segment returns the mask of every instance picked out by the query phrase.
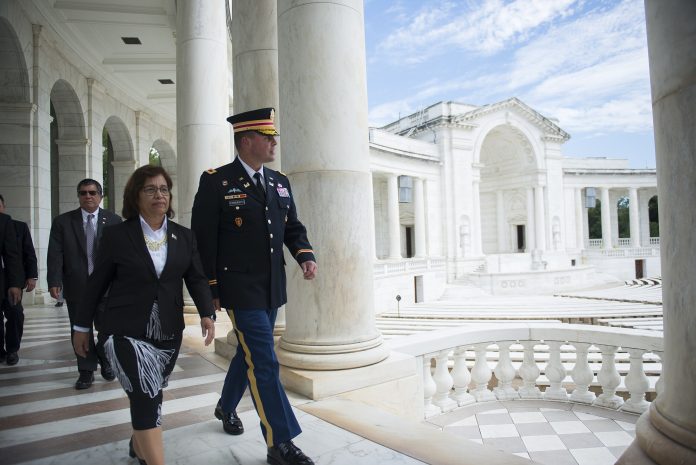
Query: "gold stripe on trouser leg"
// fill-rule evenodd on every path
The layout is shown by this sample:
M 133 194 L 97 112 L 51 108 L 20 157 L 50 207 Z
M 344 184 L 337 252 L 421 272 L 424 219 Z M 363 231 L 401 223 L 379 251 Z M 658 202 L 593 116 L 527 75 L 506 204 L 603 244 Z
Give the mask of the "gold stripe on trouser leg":
M 262 423 L 265 427 L 267 433 L 266 435 L 267 447 L 273 447 L 273 431 L 267 419 L 259 391 L 254 373 L 254 365 L 251 357 L 251 353 L 246 342 L 243 334 L 236 324 L 232 310 L 228 310 L 227 312 L 233 324 L 240 343 L 245 354 L 245 361 L 248 367 L 247 372 L 251 393 L 254 398 L 256 405 L 258 414 Z

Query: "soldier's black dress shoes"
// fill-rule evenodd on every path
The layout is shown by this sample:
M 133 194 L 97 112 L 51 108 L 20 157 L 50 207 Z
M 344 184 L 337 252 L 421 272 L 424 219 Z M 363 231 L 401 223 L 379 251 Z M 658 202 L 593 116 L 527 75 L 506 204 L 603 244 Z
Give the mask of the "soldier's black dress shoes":
M 274 465 L 314 465 L 314 462 L 301 451 L 298 447 L 294 445 L 292 441 L 287 441 L 269 448 L 268 447 L 267 458 L 267 463 Z
M 79 377 L 75 384 L 75 389 L 80 390 L 86 389 L 90 387 L 94 381 L 94 377 L 93 372 L 89 371 L 80 371 Z
M 101 375 L 104 380 L 109 381 L 113 381 L 115 378 L 115 374 L 112 368 L 109 364 L 102 364 L 101 367 Z
M 8 365 L 15 365 L 18 363 L 19 359 L 17 352 L 11 352 L 7 354 L 6 359 Z
M 132 436 L 129 443 L 129 456 L 132 458 L 137 458 L 138 461 L 140 465 L 147 465 L 146 461 L 138 457 L 134 449 L 133 445 L 133 441 Z
M 215 409 L 214 415 L 217 419 L 221 420 L 223 424 L 223 428 L 225 432 L 231 435 L 239 435 L 244 432 L 244 428 L 242 423 L 239 417 L 237 416 L 236 411 L 229 413 L 225 413 L 222 408 L 219 402 Z

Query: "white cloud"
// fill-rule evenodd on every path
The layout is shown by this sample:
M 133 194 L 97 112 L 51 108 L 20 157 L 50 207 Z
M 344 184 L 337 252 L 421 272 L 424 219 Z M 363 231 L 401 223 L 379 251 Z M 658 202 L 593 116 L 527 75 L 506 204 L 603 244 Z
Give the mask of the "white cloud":
M 572 7 L 578 0 L 517 0 L 510 2 L 499 0 L 488 0 L 478 4 L 468 2 L 468 8 L 461 2 L 429 2 L 403 27 L 395 30 L 377 47 L 381 53 L 396 60 L 408 63 L 419 63 L 433 56 L 451 51 L 452 47 L 484 54 L 489 54 L 500 50 L 509 45 L 523 41 L 538 28 L 556 19 L 566 17 L 574 11 Z

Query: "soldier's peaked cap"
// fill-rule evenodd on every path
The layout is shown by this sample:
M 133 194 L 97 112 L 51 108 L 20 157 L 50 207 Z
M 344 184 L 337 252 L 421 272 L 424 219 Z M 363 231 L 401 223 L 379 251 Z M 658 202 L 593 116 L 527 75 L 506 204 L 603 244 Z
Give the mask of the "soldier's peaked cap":
M 246 131 L 256 131 L 268 135 L 279 135 L 274 125 L 274 120 L 275 112 L 274 108 L 269 107 L 245 112 L 228 117 L 227 121 L 233 125 L 234 133 Z

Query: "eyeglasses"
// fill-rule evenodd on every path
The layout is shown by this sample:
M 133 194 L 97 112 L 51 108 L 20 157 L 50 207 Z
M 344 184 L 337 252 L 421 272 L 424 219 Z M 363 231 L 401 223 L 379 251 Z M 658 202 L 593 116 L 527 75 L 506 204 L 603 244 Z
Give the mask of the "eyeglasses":
M 147 186 L 142 189 L 142 190 L 147 196 L 154 197 L 158 190 L 163 197 L 168 197 L 170 193 L 169 187 L 165 186 L 158 187 L 154 186 Z
M 82 190 L 78 191 L 79 196 L 88 196 L 86 195 L 94 196 L 98 195 L 98 191 L 94 190 L 88 190 L 90 191 L 85 190 Z

